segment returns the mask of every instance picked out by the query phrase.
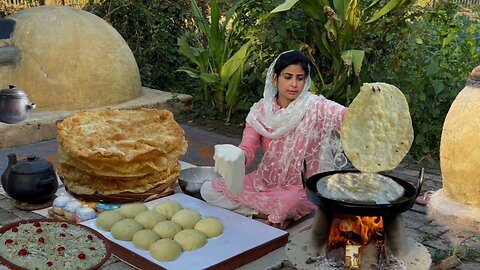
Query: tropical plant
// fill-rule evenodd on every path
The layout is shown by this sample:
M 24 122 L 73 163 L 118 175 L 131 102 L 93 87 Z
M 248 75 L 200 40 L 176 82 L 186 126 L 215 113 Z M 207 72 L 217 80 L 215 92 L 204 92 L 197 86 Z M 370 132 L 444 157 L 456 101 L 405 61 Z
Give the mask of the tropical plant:
M 227 109 L 227 122 L 229 121 L 240 96 L 241 84 L 245 72 L 248 68 L 247 64 L 250 56 L 250 47 L 253 42 L 251 38 L 245 38 L 242 46 L 238 45 L 238 38 L 234 39 L 232 36 L 235 31 L 231 31 L 239 24 L 240 18 L 235 12 L 241 1 L 235 4 L 222 16 L 217 0 L 210 0 L 210 21 L 205 18 L 198 7 L 195 0 L 191 0 L 191 4 L 194 17 L 193 18 L 198 29 L 197 33 L 187 32 L 178 39 L 179 52 L 188 58 L 193 66 L 183 66 L 177 70 L 187 73 L 190 76 L 200 80 L 202 85 L 201 94 L 202 106 L 206 108 L 213 106 L 218 111 L 222 113 Z
M 365 57 L 365 49 L 360 47 L 364 43 L 359 31 L 366 25 L 376 23 L 387 15 L 410 4 L 411 0 L 390 0 L 385 4 L 379 0 L 374 0 L 366 8 L 361 8 L 357 0 L 287 0 L 272 10 L 271 14 L 289 11 L 297 5 L 309 16 L 312 25 L 310 39 L 305 41 L 305 51 L 310 55 L 315 68 L 320 78 L 322 90 L 322 94 L 341 103 L 348 104 L 353 97 L 357 94 L 362 83 L 361 76 L 362 65 Z M 330 71 L 323 76 L 324 70 L 318 66 L 314 55 L 317 51 L 330 62 Z
M 423 8 L 412 17 L 408 26 L 392 36 L 391 43 L 395 44 L 395 48 L 382 58 L 370 63 L 368 69 L 369 76 L 375 81 L 384 81 L 395 85 L 401 89 L 408 98 L 414 127 L 415 137 L 411 152 L 415 158 L 421 159 L 427 156 L 438 158 L 443 123 L 451 104 L 460 90 L 464 87 L 471 70 L 480 62 L 480 24 L 476 21 L 458 13 L 459 6 L 451 1 L 438 4 L 431 8 Z

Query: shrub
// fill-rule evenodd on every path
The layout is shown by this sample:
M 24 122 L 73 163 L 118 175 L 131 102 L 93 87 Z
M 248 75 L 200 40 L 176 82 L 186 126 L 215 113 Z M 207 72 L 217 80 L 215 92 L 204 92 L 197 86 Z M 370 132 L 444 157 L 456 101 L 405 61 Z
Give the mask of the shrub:
M 84 9 L 106 20 L 122 35 L 131 49 L 137 61 L 144 86 L 171 91 L 175 86 L 178 92 L 188 93 L 188 77 L 175 71 L 187 60 L 177 51 L 176 40 L 185 30 L 192 16 L 190 12 L 189 1 L 184 0 L 105 0 L 98 3 L 90 2 Z
M 427 156 L 438 158 L 443 122 L 451 104 L 460 90 L 464 87 L 471 70 L 478 64 L 480 55 L 480 35 L 478 22 L 472 21 L 467 17 L 458 14 L 458 5 L 446 2 L 438 4 L 434 7 L 420 11 L 416 10 L 408 25 L 400 31 L 387 42 L 386 47 L 391 48 L 382 58 L 378 58 L 370 64 L 369 75 L 373 81 L 383 81 L 396 85 L 405 93 L 409 102 L 415 134 L 415 139 L 410 153 L 418 159 Z

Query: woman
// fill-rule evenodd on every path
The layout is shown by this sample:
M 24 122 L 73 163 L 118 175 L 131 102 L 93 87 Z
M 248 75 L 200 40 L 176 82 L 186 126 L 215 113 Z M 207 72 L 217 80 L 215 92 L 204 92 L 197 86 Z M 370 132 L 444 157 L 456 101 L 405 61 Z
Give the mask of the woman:
M 245 153 L 247 167 L 251 165 L 261 145 L 265 153 L 257 169 L 245 176 L 242 191 L 236 196 L 225 185 L 223 178 L 215 179 L 204 183 L 201 190 L 202 196 L 209 203 L 246 215 L 256 215 L 265 216 L 270 224 L 282 229 L 286 228 L 292 220 L 297 220 L 313 211 L 316 207 L 308 201 L 303 186 L 301 176 L 304 159 L 307 165 L 306 177 L 322 171 L 338 169 L 346 164 L 346 159 L 342 153 L 339 138 L 340 127 L 346 108 L 321 96 L 313 95 L 309 90 L 311 82 L 309 60 L 302 53 L 295 51 L 288 51 L 279 55 L 268 70 L 263 98 L 253 105 L 246 119 L 246 125 L 241 143 L 238 147 Z

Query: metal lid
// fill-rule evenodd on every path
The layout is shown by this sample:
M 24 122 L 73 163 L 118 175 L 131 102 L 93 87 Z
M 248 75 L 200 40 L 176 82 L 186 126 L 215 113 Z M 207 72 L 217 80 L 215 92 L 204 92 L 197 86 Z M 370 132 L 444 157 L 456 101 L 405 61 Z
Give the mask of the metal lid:
M 8 89 L 4 89 L 0 90 L 0 96 L 5 96 L 13 98 L 26 98 L 27 96 L 27 94 L 23 91 L 16 88 L 15 85 L 11 84 Z
M 30 155 L 26 159 L 19 161 L 11 167 L 11 172 L 21 174 L 31 174 L 44 173 L 49 171 L 53 171 L 53 165 L 49 162 L 43 159 L 39 158 L 34 155 Z

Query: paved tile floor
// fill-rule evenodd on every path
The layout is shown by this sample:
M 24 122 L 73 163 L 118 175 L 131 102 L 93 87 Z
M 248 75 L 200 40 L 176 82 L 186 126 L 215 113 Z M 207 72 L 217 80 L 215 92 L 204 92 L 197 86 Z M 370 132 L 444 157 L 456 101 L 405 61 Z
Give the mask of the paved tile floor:
M 439 224 L 426 214 L 426 207 L 415 203 L 412 209 L 403 214 L 406 223 L 407 235 L 426 246 L 430 252 L 433 262 L 431 269 L 435 269 L 441 260 L 453 255 L 455 255 L 460 259 L 461 263 L 453 269 L 462 270 L 475 270 L 480 269 L 480 235 L 471 233 L 454 231 Z M 442 185 L 441 177 L 439 169 L 434 163 L 430 164 L 418 164 L 412 161 L 407 158 L 392 174 L 412 183 L 416 183 L 418 176 L 421 167 L 426 167 L 425 174 L 425 179 L 422 190 L 422 193 L 430 190 L 434 191 L 440 189 Z M 227 125 L 218 121 L 213 121 L 208 119 L 198 120 L 193 119 L 187 116 L 183 116 L 176 119 L 181 123 L 204 129 L 215 134 L 225 135 L 238 140 L 241 138 L 242 124 L 233 124 Z M 31 212 L 21 211 L 15 208 L 14 201 L 0 194 L 0 225 L 4 225 L 19 220 L 40 217 L 36 214 Z M 102 270 L 112 270 L 133 269 L 130 267 L 113 256 L 102 268 Z M 312 221 L 305 218 L 302 222 L 295 224 L 289 230 L 292 235 L 300 228 Z M 282 264 L 281 261 L 272 261 L 272 265 L 277 265 L 276 269 L 294 269 L 287 263 Z

